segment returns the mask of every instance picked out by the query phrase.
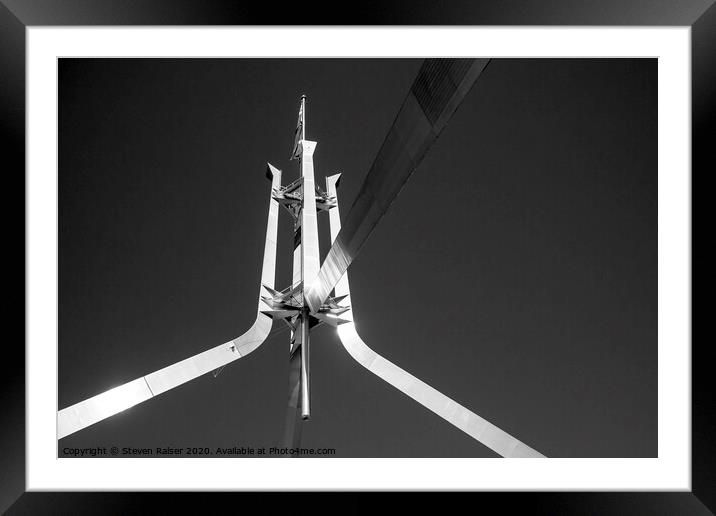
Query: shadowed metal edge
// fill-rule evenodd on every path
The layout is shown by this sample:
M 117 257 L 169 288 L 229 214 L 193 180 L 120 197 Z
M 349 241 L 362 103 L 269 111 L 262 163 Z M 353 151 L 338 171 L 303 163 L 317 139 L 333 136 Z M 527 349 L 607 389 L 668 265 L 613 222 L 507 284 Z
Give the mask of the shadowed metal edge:
M 273 322 L 270 316 L 261 313 L 263 288 L 260 287 L 256 319 L 252 326 L 242 335 L 230 341 L 144 376 L 109 390 L 59 411 L 57 415 L 58 440 L 158 395 L 245 356 L 259 347 L 266 339 L 271 329 Z M 273 287 L 275 282 L 277 235 L 278 227 L 279 205 L 270 193 L 268 219 L 262 269 L 261 284 Z M 266 175 L 272 182 L 271 192 L 281 186 L 281 171 L 267 163 Z

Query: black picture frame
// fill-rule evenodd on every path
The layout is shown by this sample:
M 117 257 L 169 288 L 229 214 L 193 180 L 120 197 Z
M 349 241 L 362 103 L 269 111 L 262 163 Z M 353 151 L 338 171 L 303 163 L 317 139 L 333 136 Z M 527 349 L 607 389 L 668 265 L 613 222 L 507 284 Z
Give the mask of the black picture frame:
M 535 2 L 517 0 L 480 2 L 473 0 L 408 2 L 399 0 L 357 3 L 349 11 L 336 4 L 311 3 L 310 9 L 277 9 L 270 5 L 237 3 L 229 0 L 147 0 L 141 1 L 93 0 L 0 0 L 0 126 L 5 178 L 25 178 L 25 29 L 32 26 L 61 25 L 404 25 L 629 25 L 690 26 L 692 31 L 692 183 L 697 171 L 704 175 L 716 169 L 713 154 L 716 105 L 716 13 L 713 0 L 663 1 L 654 3 L 646 0 L 593 2 L 566 0 Z M 589 493 L 476 493 L 480 503 L 498 504 L 501 509 L 527 508 L 533 514 L 710 514 L 716 507 L 716 404 L 709 342 L 692 341 L 692 492 Z M 1 394 L 2 424 L 0 435 L 0 510 L 13 514 L 39 513 L 85 514 L 142 512 L 149 503 L 161 502 L 165 512 L 194 503 L 205 505 L 207 494 L 189 496 L 176 493 L 25 493 L 25 352 L 18 339 L 5 340 Z M 240 496 L 245 504 L 247 495 L 224 494 L 221 498 Z

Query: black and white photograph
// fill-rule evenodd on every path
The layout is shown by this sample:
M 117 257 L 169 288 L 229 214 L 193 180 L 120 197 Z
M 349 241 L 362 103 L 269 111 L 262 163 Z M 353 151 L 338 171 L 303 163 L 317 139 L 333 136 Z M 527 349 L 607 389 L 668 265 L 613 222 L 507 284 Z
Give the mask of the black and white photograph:
M 425 59 L 313 59 L 291 58 L 193 59 L 60 58 L 58 68 L 58 457 L 77 457 L 653 457 L 657 457 L 657 60 L 648 58 L 592 59 L 429 58 Z
M 0 0 L 0 128 L 5 179 L 19 178 L 24 196 L 24 254 L 8 246 L 7 257 L 24 257 L 24 341 L 7 339 L 0 390 L 0 514 L 145 514 L 241 510 L 263 492 L 468 492 L 474 508 L 538 515 L 633 514 L 709 516 L 716 508 L 712 352 L 706 342 L 692 337 L 692 211 L 693 177 L 713 170 L 713 133 L 716 96 L 715 0 L 601 2 L 371 2 L 350 6 L 314 4 L 283 7 L 224 1 Z M 362 512 L 376 509 L 372 500 L 344 505 Z M 290 493 L 291 512 L 307 505 Z

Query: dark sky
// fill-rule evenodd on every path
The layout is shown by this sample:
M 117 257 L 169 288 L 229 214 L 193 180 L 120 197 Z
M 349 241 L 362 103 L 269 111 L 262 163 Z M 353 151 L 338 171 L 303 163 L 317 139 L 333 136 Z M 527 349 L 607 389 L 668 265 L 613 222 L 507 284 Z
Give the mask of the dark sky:
M 643 457 L 657 454 L 657 61 L 652 59 L 504 59 L 492 61 L 350 268 L 352 297 L 359 334 L 379 353 L 544 454 L 553 457 Z M 267 160 L 284 171 L 284 184 L 298 177 L 297 162 L 289 162 L 300 95 L 308 94 L 307 137 L 319 142 L 315 155 L 317 185 L 329 174 L 343 172 L 339 198 L 344 217 L 420 65 L 420 60 L 294 59 L 60 59 L 59 74 L 59 409 L 243 334 L 255 318 L 270 183 L 263 177 Z M 184 447 L 276 446 L 280 443 L 287 396 L 287 335 L 283 333 L 214 377 L 207 375 L 59 441 L 59 448 L 91 446 Z M 303 427 L 304 447 L 332 447 L 343 457 L 491 457 L 494 453 L 359 366 L 342 348 L 333 329 L 323 326 L 314 331 L 312 354 L 312 420 Z M 283 211 L 279 231 L 278 288 L 290 283 L 292 225 Z M 328 249 L 328 220 L 321 215 L 322 257 Z

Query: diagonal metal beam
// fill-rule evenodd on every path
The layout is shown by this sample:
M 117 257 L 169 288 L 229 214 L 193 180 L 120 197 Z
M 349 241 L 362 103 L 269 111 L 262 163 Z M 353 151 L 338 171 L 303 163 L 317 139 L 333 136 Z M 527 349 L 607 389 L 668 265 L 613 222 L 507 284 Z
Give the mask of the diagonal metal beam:
M 357 197 L 348 213 L 343 228 L 337 236 L 322 265 L 315 281 L 307 285 L 306 300 L 312 311 L 316 312 L 346 271 L 375 227 L 446 125 L 488 63 L 490 59 L 425 59 L 413 84 L 366 177 Z
M 352 311 L 352 309 L 340 316 L 351 321 L 338 326 L 337 331 L 342 345 L 356 361 L 371 372 L 492 450 L 503 457 L 539 458 L 544 456 L 506 432 L 435 389 L 386 359 L 367 346 L 356 331 Z M 335 296 L 345 296 L 344 304 L 350 304 L 350 291 L 347 272 L 341 278 L 335 287 Z M 337 206 L 329 212 L 331 240 L 335 240 L 341 228 L 339 208 Z M 341 174 L 327 177 L 327 186 L 329 194 L 337 197 L 337 184 Z
M 248 331 L 237 338 L 159 370 L 58 411 L 57 418 L 59 439 L 78 431 L 209 372 L 222 367 L 252 352 L 262 344 L 269 334 L 272 324 L 272 318 L 260 312 L 264 307 L 260 296 L 266 292 L 260 287 L 256 320 Z M 278 227 L 279 203 L 270 196 L 267 228 L 262 269 L 261 284 L 273 288 L 275 280 L 277 231 Z M 281 171 L 268 164 L 266 173 L 272 184 L 272 190 L 281 185 Z

